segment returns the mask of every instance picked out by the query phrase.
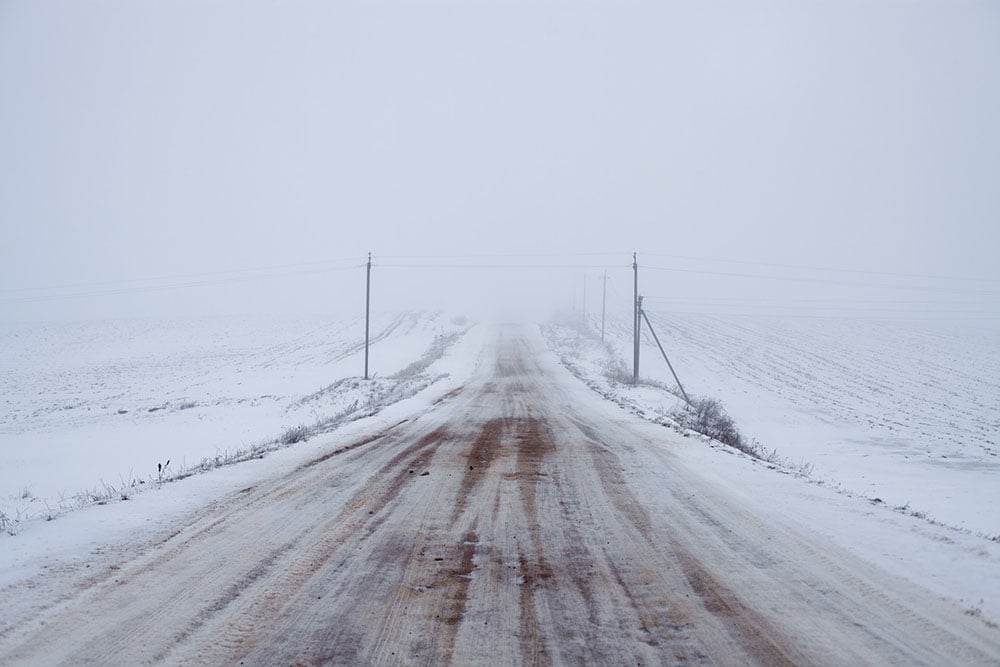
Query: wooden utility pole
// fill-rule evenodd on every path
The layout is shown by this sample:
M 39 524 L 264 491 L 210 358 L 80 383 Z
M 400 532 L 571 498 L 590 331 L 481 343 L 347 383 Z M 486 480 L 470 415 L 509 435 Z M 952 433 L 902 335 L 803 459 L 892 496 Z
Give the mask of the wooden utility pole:
M 639 354 L 640 298 L 638 294 L 638 277 L 637 254 L 633 252 L 634 288 L 634 352 L 633 375 L 633 384 L 638 384 L 639 372 Z
M 369 342 L 370 320 L 370 294 L 371 272 L 371 253 L 368 253 L 368 257 L 366 273 L 366 301 L 365 324 L 364 368 L 364 379 L 369 380 Z

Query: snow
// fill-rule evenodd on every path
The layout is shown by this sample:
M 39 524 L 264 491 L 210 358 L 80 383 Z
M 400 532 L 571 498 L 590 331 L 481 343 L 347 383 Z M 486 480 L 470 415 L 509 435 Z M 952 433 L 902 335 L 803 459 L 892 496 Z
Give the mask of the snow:
M 406 315 L 377 320 L 372 368 L 395 387 L 412 376 L 403 371 L 424 357 L 428 365 L 413 372 L 422 378 L 406 395 L 389 395 L 363 418 L 339 424 L 335 435 L 317 437 L 232 466 L 218 468 L 175 482 L 155 483 L 155 463 L 167 456 L 206 457 L 223 448 L 266 437 L 366 396 L 350 383 L 360 367 L 356 322 L 235 321 L 91 323 L 72 329 L 57 326 L 7 327 L 2 333 L 4 398 L 0 470 L 5 508 L 34 515 L 0 538 L 0 588 L 31 584 L 33 594 L 16 598 L 25 606 L 56 596 L 66 578 L 41 573 L 81 573 L 96 557 L 119 555 L 144 539 L 174 530 L 189 513 L 251 485 L 286 473 L 337 441 L 360 437 L 430 410 L 436 401 L 469 379 L 491 351 L 492 330 L 440 315 Z M 983 537 L 995 534 L 996 470 L 974 425 L 990 426 L 990 413 L 970 411 L 976 400 L 988 408 L 990 388 L 996 385 L 989 333 L 967 333 L 934 392 L 962 394 L 962 387 L 980 386 L 981 394 L 933 421 L 932 437 L 915 445 L 912 429 L 898 429 L 906 446 L 891 450 L 879 446 L 862 458 L 863 442 L 834 448 L 816 434 L 866 433 L 878 438 L 888 427 L 825 421 L 819 415 L 877 414 L 877 407 L 865 398 L 878 392 L 816 379 L 835 351 L 844 377 L 853 373 L 844 330 L 872 333 L 874 324 L 794 325 L 795 336 L 775 322 L 743 320 L 740 330 L 712 317 L 667 323 L 657 318 L 660 336 L 689 392 L 720 397 L 745 431 L 789 457 L 800 457 L 816 464 L 811 476 L 751 458 L 717 443 L 683 435 L 659 424 L 680 402 L 658 386 L 630 387 L 607 379 L 609 363 L 621 370 L 628 342 L 626 327 L 613 327 L 610 347 L 603 347 L 590 332 L 563 326 L 544 326 L 549 368 L 566 364 L 591 387 L 565 374 L 565 395 L 583 410 L 631 425 L 662 448 L 630 450 L 629 459 L 641 458 L 635 480 L 651 498 L 662 492 L 656 483 L 657 456 L 669 456 L 689 471 L 693 490 L 710 487 L 730 496 L 755 515 L 850 552 L 893 576 L 913 581 L 987 620 L 1000 618 L 1000 542 Z M 146 476 L 145 492 L 117 502 L 60 513 L 49 523 L 35 507 L 46 501 L 21 498 L 20 489 L 30 484 L 32 496 L 59 492 L 51 477 L 76 490 L 124 471 Z M 859 371 L 905 387 L 909 402 L 896 404 L 901 415 L 918 415 L 927 405 L 909 374 L 918 341 L 939 340 L 912 328 L 882 345 L 868 338 L 868 356 Z M 941 447 L 944 443 L 965 454 L 966 466 L 942 465 L 932 456 L 914 460 L 919 447 Z M 670 372 L 643 346 L 644 374 L 666 382 Z M 426 358 L 437 340 L 464 332 L 462 336 Z M 920 491 L 920 502 L 903 511 L 895 508 Z M 319 408 L 302 401 L 332 385 L 336 391 L 318 394 Z M 45 447 L 61 438 L 64 445 L 46 458 Z M 768 371 L 736 372 L 740 363 Z M 781 432 L 797 434 L 792 443 L 779 440 Z M 957 435 L 950 441 L 944 426 L 951 422 Z M 810 380 L 783 386 L 782 377 Z M 128 442 L 127 433 L 142 440 L 146 448 Z M 181 401 L 198 402 L 196 407 L 179 410 Z M 912 473 L 895 475 L 891 462 Z M 74 454 L 73 441 L 84 446 L 85 454 Z M 861 478 L 877 486 L 852 487 Z M 200 442 L 177 442 L 177 433 Z M 756 421 L 743 418 L 756 407 Z M 982 448 L 981 462 L 971 455 Z
M 674 367 L 689 394 L 719 398 L 744 434 L 793 465 L 811 465 L 813 478 L 868 498 L 920 513 L 947 524 L 990 536 L 1000 536 L 1000 330 L 991 323 L 821 318 L 725 317 L 688 314 L 650 317 Z M 641 376 L 674 386 L 670 372 L 649 334 L 644 332 L 641 357 Z M 613 356 L 626 362 L 631 377 L 631 326 L 618 320 L 606 329 Z M 663 393 L 649 387 L 638 391 L 629 388 L 624 394 L 642 404 L 668 411 L 680 405 L 676 400 L 663 404 Z
M 225 318 L 190 320 L 119 320 L 53 324 L 5 325 L 0 330 L 0 377 L 4 405 L 0 418 L 0 511 L 11 520 L 44 517 L 128 489 L 140 488 L 160 479 L 159 466 L 168 463 L 167 476 L 209 466 L 238 452 L 266 446 L 288 429 L 359 417 L 442 378 L 443 370 L 428 374 L 420 361 L 426 355 L 437 355 L 468 327 L 463 319 L 434 314 L 403 313 L 377 317 L 372 324 L 370 366 L 374 382 L 361 382 L 364 320 L 340 321 L 327 318 Z
M 0 590 L 28 582 L 33 594 L 8 600 L 10 604 L 40 604 L 59 595 L 60 589 L 87 569 L 95 558 L 113 558 L 154 535 L 168 536 L 186 516 L 248 486 L 284 475 L 329 449 L 329 436 L 315 438 L 234 465 L 218 467 L 173 483 L 149 484 L 144 492 L 131 496 L 129 500 L 99 505 L 92 504 L 71 512 L 59 514 L 54 521 L 32 520 L 18 526 L 15 536 L 0 533 Z M 376 414 L 339 426 L 335 437 L 345 441 L 377 429 L 387 428 L 420 412 L 426 411 L 434 402 L 463 383 L 472 373 L 483 355 L 485 330 L 474 325 L 429 367 L 437 381 L 415 395 L 382 407 Z M 450 318 L 440 315 L 406 315 L 407 326 L 391 326 L 398 318 L 387 318 L 391 325 L 372 330 L 386 331 L 391 328 L 393 335 L 381 337 L 393 344 L 380 347 L 378 368 L 404 368 L 422 352 L 421 345 L 437 331 L 466 330 L 464 318 Z M 176 330 L 197 327 L 218 330 L 219 322 L 179 323 Z M 271 334 L 281 340 L 281 331 L 292 331 L 293 325 L 286 329 L 270 329 Z M 342 330 L 350 331 L 356 323 L 340 323 Z M 8 606 L 7 613 L 18 615 L 18 610 Z M 101 472 L 92 468 L 89 475 Z
M 677 451 L 695 477 L 708 479 L 738 497 L 743 505 L 802 530 L 815 532 L 894 575 L 909 579 L 965 606 L 970 614 L 1000 619 L 1000 503 L 995 454 L 1000 424 L 996 421 L 999 347 L 991 329 L 943 331 L 938 326 L 862 321 L 785 322 L 768 319 L 688 316 L 653 320 L 673 365 L 689 393 L 720 398 L 745 434 L 760 438 L 764 446 L 785 455 L 784 466 L 758 460 L 701 436 L 681 438 Z M 634 387 L 608 377 L 624 371 L 630 380 L 631 333 L 620 321 L 608 328 L 607 345 L 600 343 L 599 330 L 576 322 L 542 328 L 552 353 L 593 391 L 648 421 L 652 430 L 673 426 L 668 414 L 682 408 L 682 402 L 662 388 L 648 384 Z M 641 376 L 674 387 L 669 370 L 651 339 L 642 341 Z M 923 356 L 940 349 L 949 340 L 953 354 L 930 361 Z M 932 363 L 939 382 L 931 387 L 922 376 Z M 895 433 L 895 448 L 883 445 L 889 433 Z M 937 403 L 944 394 L 960 400 Z

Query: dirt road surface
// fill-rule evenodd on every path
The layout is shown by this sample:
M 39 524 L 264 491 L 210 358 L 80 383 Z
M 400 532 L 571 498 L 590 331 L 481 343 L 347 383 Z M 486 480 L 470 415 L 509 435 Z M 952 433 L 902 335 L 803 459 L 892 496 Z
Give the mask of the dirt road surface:
M 349 443 L 332 434 L 327 452 L 289 474 L 243 490 L 199 513 L 177 531 L 82 579 L 74 590 L 25 620 L 7 619 L 0 632 L 0 664 L 344 664 L 763 664 L 999 664 L 999 633 L 979 619 L 812 536 L 747 511 L 672 455 L 670 431 L 655 439 L 620 410 L 591 397 L 545 351 L 536 331 L 507 326 L 486 349 L 475 377 L 424 413 Z

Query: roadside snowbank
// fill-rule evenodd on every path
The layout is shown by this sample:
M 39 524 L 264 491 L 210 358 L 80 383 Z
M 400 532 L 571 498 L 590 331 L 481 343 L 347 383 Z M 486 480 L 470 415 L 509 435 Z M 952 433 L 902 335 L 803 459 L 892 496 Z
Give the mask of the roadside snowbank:
M 754 458 L 701 436 L 678 437 L 668 414 L 681 406 L 681 401 L 661 387 L 646 384 L 635 387 L 618 380 L 622 359 L 614 346 L 602 344 L 598 337 L 580 324 L 543 325 L 542 333 L 554 359 L 583 382 L 578 401 L 609 401 L 647 421 L 650 439 L 664 443 L 658 454 L 684 463 L 693 478 L 702 478 L 734 495 L 745 506 L 805 533 L 816 533 L 818 540 L 827 539 L 893 575 L 905 578 L 961 605 L 967 613 L 992 623 L 1000 618 L 1000 540 L 986 538 L 965 527 L 944 525 L 911 508 L 895 507 L 884 499 L 871 498 L 813 475 L 805 475 L 797 461 L 789 467 Z M 983 506 L 997 503 L 995 486 L 978 488 Z M 644 348 L 645 368 L 652 370 L 652 350 Z M 654 456 L 642 468 L 653 471 L 659 467 Z M 652 497 L 660 491 L 653 485 L 644 491 Z M 929 477 L 926 481 L 929 486 L 945 483 Z M 682 382 L 691 377 L 697 385 L 696 374 L 681 375 Z M 594 412 L 606 410 L 594 404 Z M 853 463 L 863 469 L 863 460 Z M 890 487 L 892 478 L 882 482 Z
M 134 550 L 167 538 L 187 525 L 193 513 L 242 490 L 290 474 L 304 464 L 330 452 L 333 447 L 388 428 L 427 411 L 434 403 L 463 385 L 481 363 L 486 336 L 483 326 L 473 326 L 427 369 L 430 375 L 441 378 L 423 391 L 385 407 L 375 415 L 345 424 L 332 433 L 322 434 L 303 442 L 236 465 L 220 467 L 176 482 L 149 485 L 147 491 L 124 502 L 88 506 L 61 516 L 51 522 L 30 522 L 14 537 L 0 533 L 0 591 L 7 591 L 5 614 L 20 617 L 61 597 L 68 588 L 86 581 L 89 574 L 103 567 L 111 566 L 131 556 Z
M 251 318 L 172 321 L 116 321 L 5 327 L 0 333 L 4 410 L 0 420 L 0 514 L 4 529 L 13 531 L 30 518 L 48 518 L 91 503 L 127 498 L 148 485 L 254 457 L 374 413 L 443 379 L 447 374 L 434 365 L 469 328 L 465 320 L 437 314 L 404 313 L 374 319 L 370 357 L 371 381 L 362 381 L 363 321 L 332 321 L 320 318 L 278 319 Z
M 842 319 L 778 320 L 774 318 L 649 315 L 688 394 L 719 398 L 743 434 L 793 468 L 809 470 L 812 478 L 856 495 L 990 538 L 1000 537 L 1000 329 L 990 325 Z M 593 327 L 550 327 L 548 337 L 565 363 L 594 388 L 645 418 L 661 421 L 680 406 L 679 400 L 655 386 L 631 387 L 632 324 L 615 319 L 607 327 L 607 344 L 601 345 Z M 648 332 L 642 335 L 641 379 L 673 387 L 672 376 Z M 626 384 L 607 378 L 609 363 L 624 368 L 623 359 L 628 361 Z

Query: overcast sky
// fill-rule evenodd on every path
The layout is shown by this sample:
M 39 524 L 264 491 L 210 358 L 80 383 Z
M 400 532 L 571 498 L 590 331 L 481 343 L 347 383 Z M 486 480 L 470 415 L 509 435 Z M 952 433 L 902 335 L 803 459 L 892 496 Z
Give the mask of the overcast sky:
M 615 299 L 630 300 L 632 251 L 641 255 L 643 290 L 663 309 L 827 313 L 852 303 L 861 312 L 1000 313 L 1000 3 L 953 0 L 661 2 L 361 2 L 0 0 L 0 319 L 298 310 L 356 310 L 363 291 L 362 261 L 372 251 L 377 301 L 384 308 L 439 303 L 459 309 L 492 308 L 535 316 L 550 305 L 579 307 L 585 283 L 592 308 L 608 265 Z

